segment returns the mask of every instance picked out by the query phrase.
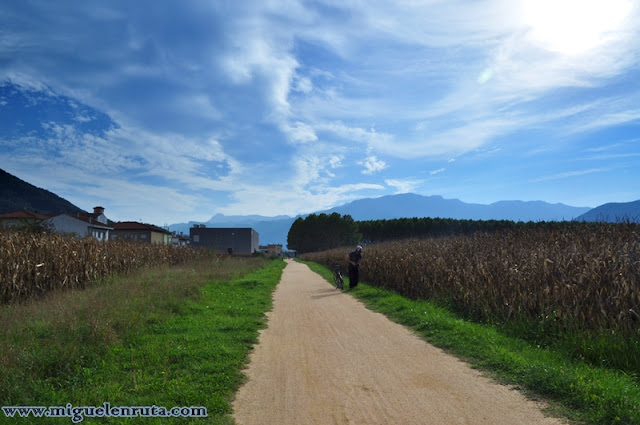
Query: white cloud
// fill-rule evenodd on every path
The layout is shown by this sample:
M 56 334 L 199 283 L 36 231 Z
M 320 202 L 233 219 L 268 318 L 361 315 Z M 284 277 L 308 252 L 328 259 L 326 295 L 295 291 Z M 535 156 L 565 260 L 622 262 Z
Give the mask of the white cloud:
M 259 214 L 272 215 L 283 214 L 294 215 L 314 212 L 331 208 L 337 205 L 362 198 L 364 193 L 384 190 L 384 186 L 375 184 L 358 183 L 354 184 L 330 185 L 323 184 L 315 185 L 311 188 L 303 188 L 297 187 L 294 191 L 287 187 L 279 187 L 256 185 L 243 185 L 236 188 L 231 195 L 234 202 L 229 206 L 218 208 L 219 212 L 230 215 L 239 214 Z
M 331 156 L 329 159 L 329 163 L 330 167 L 335 169 L 336 168 L 342 167 L 342 160 L 341 156 L 335 155 L 331 155 Z
M 403 193 L 407 193 L 415 191 L 423 182 L 422 180 L 410 180 L 390 179 L 386 179 L 385 184 L 396 189 L 395 192 L 397 194 Z
M 435 175 L 445 171 L 445 168 L 441 168 L 439 169 L 430 171 L 429 174 L 431 175 Z
M 388 143 L 377 140 L 371 145 L 376 151 L 387 155 L 405 159 L 423 158 L 427 157 L 436 158 L 449 157 L 453 155 L 460 155 L 478 149 L 497 136 L 507 134 L 516 127 L 517 122 L 504 119 L 492 119 L 488 117 L 485 121 L 473 120 L 467 123 L 460 123 L 458 126 L 441 130 L 414 134 L 399 144 Z
M 369 147 L 374 147 L 386 145 L 390 145 L 393 140 L 392 135 L 378 132 L 374 129 L 367 130 L 357 127 L 351 127 L 339 121 L 332 122 L 326 122 L 315 124 L 316 131 L 323 131 L 332 133 L 348 141 L 363 143 Z
M 386 168 L 387 168 L 387 164 L 382 160 L 378 160 L 377 156 L 369 156 L 363 161 L 358 162 L 358 164 L 364 166 L 365 169 L 362 172 L 362 174 L 371 175 L 379 172 Z
M 305 143 L 312 142 L 318 140 L 318 138 L 312 126 L 298 121 L 292 124 L 287 123 L 281 124 L 281 129 L 287 134 L 290 140 L 294 142 Z

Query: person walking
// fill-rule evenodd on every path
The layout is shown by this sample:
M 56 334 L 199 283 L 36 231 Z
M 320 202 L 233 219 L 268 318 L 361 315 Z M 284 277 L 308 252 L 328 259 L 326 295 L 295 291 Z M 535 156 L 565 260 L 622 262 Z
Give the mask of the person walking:
M 349 263 L 348 267 L 349 277 L 349 289 L 353 289 L 358 285 L 359 279 L 359 267 L 362 257 L 362 247 L 358 245 L 355 250 L 349 253 L 346 257 L 346 259 Z

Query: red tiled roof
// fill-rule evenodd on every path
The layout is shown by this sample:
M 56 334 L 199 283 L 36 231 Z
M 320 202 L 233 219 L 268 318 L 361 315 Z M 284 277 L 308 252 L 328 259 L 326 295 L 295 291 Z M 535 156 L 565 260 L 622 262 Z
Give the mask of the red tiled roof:
M 48 216 L 41 214 L 24 210 L 19 210 L 21 211 L 17 211 L 0 214 L 0 219 L 36 219 L 43 220 L 48 218 Z
M 144 230 L 170 234 L 171 232 L 161 228 L 153 225 L 136 222 L 119 222 L 111 225 L 116 230 Z

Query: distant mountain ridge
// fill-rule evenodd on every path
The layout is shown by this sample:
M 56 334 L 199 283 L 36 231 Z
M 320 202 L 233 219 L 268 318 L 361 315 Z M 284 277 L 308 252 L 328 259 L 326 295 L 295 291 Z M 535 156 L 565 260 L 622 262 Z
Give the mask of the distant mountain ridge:
M 557 221 L 574 219 L 590 210 L 590 207 L 573 207 L 561 203 L 553 204 L 541 201 L 500 201 L 488 205 L 480 204 L 466 203 L 457 199 L 446 199 L 439 195 L 429 196 L 406 193 L 407 194 L 390 195 L 377 198 L 367 198 L 356 201 L 324 211 L 328 213 L 337 212 L 341 214 L 350 214 L 356 221 L 413 217 L 422 217 L 485 220 L 542 221 Z
M 400 218 L 421 217 L 485 220 L 491 219 L 521 221 L 557 221 L 574 219 L 590 210 L 590 207 L 574 207 L 559 203 L 552 204 L 541 201 L 502 201 L 487 205 L 466 203 L 457 199 L 446 199 L 441 196 L 426 196 L 408 193 L 408 194 L 389 195 L 378 198 L 364 198 L 331 209 L 315 212 L 330 214 L 334 212 L 344 215 L 349 214 L 357 221 Z M 286 246 L 287 235 L 292 223 L 299 217 L 305 217 L 309 215 L 268 217 L 260 216 L 226 216 L 217 213 L 207 222 L 193 222 L 170 225 L 170 230 L 183 231 L 186 235 L 194 224 L 204 224 L 210 227 L 252 227 L 260 234 L 260 244 L 275 243 Z
M 580 221 L 604 221 L 609 222 L 626 221 L 628 220 L 633 222 L 640 223 L 640 200 L 624 203 L 607 203 L 590 210 L 576 219 Z
M 27 210 L 44 214 L 54 212 L 66 212 L 70 213 L 81 212 L 86 212 L 65 199 L 45 189 L 39 188 L 16 177 L 0 169 L 0 213 L 11 212 L 21 210 Z

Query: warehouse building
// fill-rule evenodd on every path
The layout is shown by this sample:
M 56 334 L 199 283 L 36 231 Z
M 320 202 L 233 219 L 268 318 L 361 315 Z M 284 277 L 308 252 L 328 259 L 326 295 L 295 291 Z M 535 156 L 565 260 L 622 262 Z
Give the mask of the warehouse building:
M 227 252 L 235 254 L 252 254 L 259 251 L 259 235 L 253 228 L 208 228 L 204 225 L 196 225 L 190 229 L 191 246 L 207 248 L 218 251 Z

